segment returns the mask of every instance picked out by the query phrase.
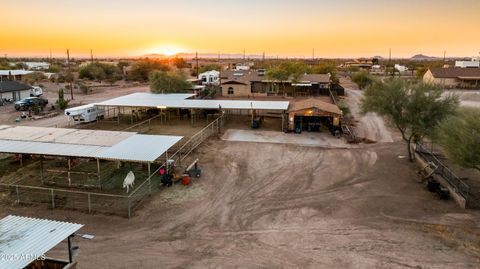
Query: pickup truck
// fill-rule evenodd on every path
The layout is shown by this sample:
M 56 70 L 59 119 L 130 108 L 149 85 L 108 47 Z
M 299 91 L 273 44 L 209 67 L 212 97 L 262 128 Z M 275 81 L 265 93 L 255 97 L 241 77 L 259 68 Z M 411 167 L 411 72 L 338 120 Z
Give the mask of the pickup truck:
M 30 107 L 37 106 L 42 109 L 45 108 L 48 103 L 48 100 L 46 99 L 35 97 L 27 97 L 19 101 L 15 102 L 14 106 L 17 111 L 23 110 L 24 111 L 30 110 L 29 109 Z

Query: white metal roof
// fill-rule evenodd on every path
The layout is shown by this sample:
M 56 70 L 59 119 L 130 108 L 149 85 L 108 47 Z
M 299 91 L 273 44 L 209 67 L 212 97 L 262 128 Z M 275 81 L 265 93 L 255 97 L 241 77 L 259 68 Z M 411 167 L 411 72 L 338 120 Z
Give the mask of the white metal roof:
M 101 151 L 97 156 L 98 158 L 110 160 L 124 160 L 129 161 L 152 162 L 154 161 L 184 137 L 180 136 L 140 135 L 135 135 L 121 142 L 110 148 Z
M 57 143 L 44 142 L 26 141 L 22 141 L 8 140 L 0 139 L 0 152 L 4 153 L 19 154 L 45 155 L 50 156 L 74 157 L 85 158 L 97 158 L 98 154 L 103 150 L 109 148 L 107 147 L 88 145 L 69 144 Z
M 89 158 L 95 158 L 109 160 L 115 160 L 139 162 L 153 162 L 175 144 L 184 137 L 178 136 L 152 135 L 140 135 L 133 132 L 124 132 L 70 129 L 60 128 L 25 127 L 0 125 L 0 152 L 15 154 L 25 154 L 55 156 Z
M 0 261 L 0 268 L 17 269 L 22 269 L 31 263 L 35 257 L 40 257 L 84 226 L 79 224 L 42 219 L 30 218 L 10 215 L 0 220 L 0 254 L 2 258 Z
M 287 110 L 289 105 L 289 101 L 266 101 L 244 100 L 216 100 L 194 99 L 187 99 L 183 98 L 183 94 L 179 94 L 175 97 L 178 94 L 168 94 L 169 98 L 164 98 L 167 94 L 163 95 L 159 94 L 143 93 L 142 94 L 136 93 L 135 94 L 127 95 L 94 104 L 98 106 L 111 106 L 134 107 L 150 107 L 154 108 L 158 107 L 165 108 L 205 109 L 219 109 L 220 107 L 223 109 L 235 109 L 246 110 L 250 109 L 265 110 Z
M 14 76 L 19 75 L 25 75 L 33 73 L 33 71 L 21 70 L 22 69 L 18 70 L 0 70 L 0 75 L 2 76 L 6 76 L 10 75 Z

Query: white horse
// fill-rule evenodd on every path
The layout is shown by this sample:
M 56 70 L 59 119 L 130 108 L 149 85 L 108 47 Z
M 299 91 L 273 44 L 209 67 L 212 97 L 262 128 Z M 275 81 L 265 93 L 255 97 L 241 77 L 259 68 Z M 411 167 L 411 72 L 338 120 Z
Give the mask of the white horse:
M 124 180 L 123 184 L 123 188 L 127 188 L 127 194 L 129 191 L 129 187 L 133 187 L 135 179 L 134 173 L 131 170 L 127 175 L 125 179 Z

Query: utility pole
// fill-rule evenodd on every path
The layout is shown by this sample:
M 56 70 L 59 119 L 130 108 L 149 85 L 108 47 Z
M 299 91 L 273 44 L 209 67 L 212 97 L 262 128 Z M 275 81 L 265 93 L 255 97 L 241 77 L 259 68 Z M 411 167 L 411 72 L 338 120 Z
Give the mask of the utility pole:
M 263 52 L 262 57 L 262 62 L 265 62 L 265 52 Z
M 71 78 L 69 78 L 70 82 L 70 86 L 71 100 L 75 99 L 74 98 L 73 93 L 73 74 L 71 72 L 70 60 L 69 49 L 67 49 L 67 57 L 68 73 L 70 77 L 71 75 Z
M 446 50 L 444 50 L 443 62 L 445 63 L 446 59 Z
M 93 51 L 91 48 L 90 53 L 91 58 L 91 62 L 92 64 L 94 60 L 93 59 Z
M 243 50 L 243 61 L 245 61 L 246 57 L 246 52 L 244 48 Z
M 312 60 L 315 60 L 315 48 L 313 48 L 312 51 Z
M 198 79 L 199 71 L 199 65 L 198 52 L 196 52 L 196 75 Z
M 50 48 L 49 50 L 50 62 L 52 62 L 52 51 Z

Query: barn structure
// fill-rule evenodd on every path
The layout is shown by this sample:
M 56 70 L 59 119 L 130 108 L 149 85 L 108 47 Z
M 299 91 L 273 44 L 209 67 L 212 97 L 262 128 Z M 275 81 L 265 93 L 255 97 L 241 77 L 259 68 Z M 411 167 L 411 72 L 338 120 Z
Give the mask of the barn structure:
M 312 131 L 319 131 L 322 126 L 326 127 L 333 133 L 340 130 L 340 121 L 343 114 L 341 110 L 334 104 L 328 103 L 319 99 L 313 98 L 307 99 L 293 102 L 292 101 L 288 110 L 288 130 L 299 133 L 303 130 Z
M 98 103 L 94 103 L 95 106 L 102 108 L 106 111 L 111 111 L 120 120 L 120 114 L 128 114 L 132 116 L 142 110 L 159 110 L 161 114 L 168 110 L 177 110 L 180 112 L 186 112 L 192 118 L 192 123 L 197 116 L 210 112 L 214 113 L 219 112 L 232 113 L 248 115 L 275 115 L 282 118 L 282 131 L 284 128 L 284 123 L 286 112 L 289 106 L 289 101 L 270 101 L 248 100 L 227 100 L 205 99 L 189 99 L 193 94 L 162 94 L 140 93 L 134 93 Z M 106 117 L 113 116 L 107 114 Z

